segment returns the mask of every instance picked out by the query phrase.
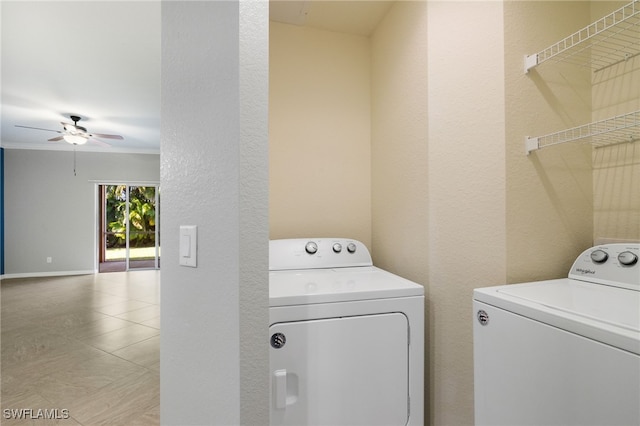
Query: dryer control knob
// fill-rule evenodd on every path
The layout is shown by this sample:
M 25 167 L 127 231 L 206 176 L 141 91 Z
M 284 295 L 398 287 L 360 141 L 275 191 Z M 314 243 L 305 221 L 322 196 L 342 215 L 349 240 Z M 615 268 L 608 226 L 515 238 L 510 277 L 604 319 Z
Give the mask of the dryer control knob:
M 317 252 L 318 248 L 316 243 L 311 241 L 309 242 L 307 242 L 305 246 L 305 251 L 309 254 L 314 254 Z
M 618 255 L 618 261 L 623 265 L 627 266 L 631 266 L 637 263 L 638 261 L 638 256 L 635 254 L 629 251 L 624 251 Z
M 357 247 L 355 243 L 349 243 L 347 246 L 347 251 L 350 253 L 355 253 Z
M 334 252 L 336 253 L 340 253 L 342 250 L 342 245 L 339 243 L 334 243 L 332 247 Z
M 606 251 L 599 249 L 592 251 L 590 255 L 590 256 L 593 262 L 598 263 L 598 264 L 606 262 L 608 258 L 608 255 Z

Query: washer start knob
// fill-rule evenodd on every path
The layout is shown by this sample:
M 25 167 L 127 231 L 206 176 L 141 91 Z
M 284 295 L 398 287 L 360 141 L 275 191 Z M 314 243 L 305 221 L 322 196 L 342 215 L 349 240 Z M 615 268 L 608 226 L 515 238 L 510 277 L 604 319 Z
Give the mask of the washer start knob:
M 342 245 L 339 243 L 334 243 L 332 247 L 333 251 L 336 253 L 340 253 L 342 250 Z
M 631 266 L 637 263 L 638 261 L 638 256 L 635 254 L 629 251 L 624 251 L 618 255 L 618 261 L 623 265 L 627 266 Z
M 355 243 L 349 243 L 347 246 L 347 251 L 350 253 L 355 253 L 357 247 Z

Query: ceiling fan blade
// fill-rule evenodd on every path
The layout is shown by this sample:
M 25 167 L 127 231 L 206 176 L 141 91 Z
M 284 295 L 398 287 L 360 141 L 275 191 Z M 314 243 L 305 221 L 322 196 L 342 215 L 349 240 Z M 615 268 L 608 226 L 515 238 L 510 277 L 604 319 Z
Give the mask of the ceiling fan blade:
M 122 136 L 118 135 L 100 134 L 94 133 L 89 135 L 91 137 L 109 139 L 114 139 L 123 140 L 124 138 Z
M 104 147 L 111 147 L 111 145 L 102 141 L 95 139 L 90 139 L 90 143 L 98 145 Z
M 105 134 L 97 134 L 99 133 L 92 134 L 88 133 L 85 127 L 77 125 L 77 121 L 81 118 L 74 116 L 70 116 L 74 120 L 74 124 L 62 122 L 61 121 L 64 131 L 54 130 L 28 126 L 16 125 L 16 127 L 47 131 L 58 133 L 64 135 L 50 139 L 48 141 L 54 142 L 59 141 L 64 139 L 64 136 L 69 135 L 72 137 L 82 137 L 86 139 L 92 139 L 92 142 L 98 145 L 109 147 L 112 146 L 95 138 L 107 139 L 124 140 L 123 136 L 119 135 Z
M 40 130 L 54 132 L 58 133 L 62 133 L 61 131 L 48 129 L 34 127 L 18 125 L 15 125 L 15 127 L 19 127 L 22 128 Z

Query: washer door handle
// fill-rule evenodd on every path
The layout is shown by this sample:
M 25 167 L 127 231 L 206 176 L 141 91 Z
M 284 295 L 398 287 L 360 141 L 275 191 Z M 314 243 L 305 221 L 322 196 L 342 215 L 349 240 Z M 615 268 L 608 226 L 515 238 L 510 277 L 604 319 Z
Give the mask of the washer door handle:
M 287 402 L 287 373 L 286 368 L 282 370 L 276 370 L 274 373 L 274 378 L 275 384 L 274 388 L 275 396 L 275 405 L 276 409 L 282 409 L 286 408 Z

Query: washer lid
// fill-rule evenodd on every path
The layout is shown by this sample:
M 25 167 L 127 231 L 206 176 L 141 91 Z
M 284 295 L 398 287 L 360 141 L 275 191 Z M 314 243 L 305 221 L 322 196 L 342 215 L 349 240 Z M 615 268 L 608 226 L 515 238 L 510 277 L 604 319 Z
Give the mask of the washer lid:
M 270 306 L 281 306 L 314 304 L 403 297 L 424 295 L 424 288 L 418 284 L 373 266 L 348 268 L 271 271 L 269 282 Z
M 586 337 L 640 354 L 640 292 L 627 289 L 569 279 L 544 281 L 484 288 L 474 290 L 474 299 Z

